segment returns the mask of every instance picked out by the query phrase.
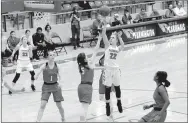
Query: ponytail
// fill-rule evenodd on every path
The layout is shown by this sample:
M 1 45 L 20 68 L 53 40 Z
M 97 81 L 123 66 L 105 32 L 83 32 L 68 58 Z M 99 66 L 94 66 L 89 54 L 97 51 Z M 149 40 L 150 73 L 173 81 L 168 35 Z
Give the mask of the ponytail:
M 78 64 L 80 74 L 81 72 L 81 75 L 83 71 L 81 70 L 81 66 L 82 65 Z
M 167 87 L 171 86 L 170 85 L 170 82 L 167 80 L 164 81 L 164 86 Z

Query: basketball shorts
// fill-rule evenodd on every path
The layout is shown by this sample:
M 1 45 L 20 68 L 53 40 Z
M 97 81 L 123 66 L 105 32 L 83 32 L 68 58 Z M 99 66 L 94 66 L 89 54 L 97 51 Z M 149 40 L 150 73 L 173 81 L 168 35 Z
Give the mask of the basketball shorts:
M 161 111 L 155 111 L 153 108 L 153 110 L 143 117 L 141 118 L 146 122 L 153 122 L 155 118 L 160 112 Z M 164 122 L 166 118 L 167 114 L 166 110 L 161 116 L 160 120 L 158 121 L 160 122 Z
M 58 85 L 60 84 L 48 85 L 43 84 L 42 89 L 42 95 L 41 100 L 45 100 L 48 101 L 51 94 L 52 92 L 53 96 L 54 102 L 59 102 L 64 101 L 64 99 L 62 95 L 62 91 L 60 86 Z
M 16 71 L 17 73 L 21 73 L 24 68 L 28 71 L 33 71 L 34 69 L 33 70 L 33 66 L 30 61 L 31 60 L 18 60 L 17 62 L 17 66 Z
M 99 81 L 99 94 L 105 94 L 105 86 L 103 81 L 105 81 L 105 73 L 106 72 L 102 71 Z M 112 83 L 111 92 L 115 92 L 115 89 L 113 84 Z
M 93 89 L 92 85 L 86 84 L 79 84 L 78 89 L 78 97 L 80 102 L 87 103 L 91 104 L 92 100 L 92 97 Z
M 120 85 L 120 81 L 121 73 L 119 68 L 111 69 L 112 68 L 108 68 L 103 72 L 105 72 L 104 75 L 105 73 L 104 82 L 103 84 L 106 86 L 111 87 L 113 83 L 114 86 L 119 86 Z

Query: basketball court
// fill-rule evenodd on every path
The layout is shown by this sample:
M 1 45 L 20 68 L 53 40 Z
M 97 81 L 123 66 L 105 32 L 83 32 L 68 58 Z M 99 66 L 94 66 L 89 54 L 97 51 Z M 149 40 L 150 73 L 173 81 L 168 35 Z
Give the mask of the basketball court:
M 171 104 L 168 109 L 168 112 L 166 122 L 187 122 L 187 52 L 187 34 L 182 35 L 174 36 L 141 43 L 126 45 L 126 50 L 121 53 L 118 60 L 121 67 L 121 79 L 122 99 L 122 103 L 124 111 L 121 115 L 117 110 L 115 95 L 113 97 L 114 111 L 113 115 L 116 122 L 127 122 L 131 121 L 135 122 L 143 116 L 151 110 L 144 110 L 142 108 L 144 104 L 150 104 L 154 102 L 152 96 L 156 86 L 155 82 L 153 80 L 154 75 L 158 70 L 162 70 L 167 71 L 168 75 L 168 79 L 171 83 L 171 85 L 168 89 Z M 14 94 L 12 96 L 8 95 L 8 90 L 6 89 L 3 90 L 2 102 L 2 122 L 32 122 L 36 121 L 36 119 L 40 104 L 42 81 L 42 74 L 39 78 L 35 83 L 37 91 L 33 93 L 30 88 L 30 75 L 28 72 L 24 72 L 17 83 L 15 88 L 20 88 L 24 85 L 26 88 L 26 92 L 22 93 Z M 80 83 L 80 77 L 76 61 L 70 61 L 59 65 L 61 69 L 62 82 L 62 90 L 65 101 L 62 104 L 64 108 L 65 112 L 65 117 L 67 122 L 79 122 L 81 105 L 80 105 L 77 94 L 77 88 Z M 93 88 L 94 88 L 93 95 L 93 101 L 89 109 L 87 122 L 108 122 L 105 113 L 105 103 L 99 100 L 98 87 L 99 79 L 101 72 L 100 70 L 95 72 L 95 74 Z M 44 112 L 44 115 L 41 122 L 61 122 L 60 114 L 51 96 L 49 101 Z M 9 85 L 14 77 L 14 74 L 9 74 L 5 78 Z M 86 49 L 82 51 L 87 52 Z M 39 72 L 37 68 L 36 73 Z

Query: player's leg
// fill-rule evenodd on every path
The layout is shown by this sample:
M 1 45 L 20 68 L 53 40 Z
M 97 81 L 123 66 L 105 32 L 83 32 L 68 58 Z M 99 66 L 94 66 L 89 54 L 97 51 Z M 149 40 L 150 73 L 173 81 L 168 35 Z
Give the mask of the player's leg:
M 87 116 L 87 115 L 89 104 L 90 103 L 85 103 L 83 102 L 81 103 L 82 107 L 82 115 L 80 117 L 80 121 L 82 122 L 86 122 L 87 118 L 86 120 Z
M 121 101 L 121 95 L 120 82 L 120 72 L 118 69 L 116 72 L 115 70 L 113 74 L 114 74 L 113 82 L 115 89 L 117 101 L 117 106 L 120 113 L 124 112 L 123 111 Z
M 64 112 L 64 108 L 62 107 L 62 103 L 60 102 L 64 101 L 64 97 L 63 99 L 61 88 L 59 88 L 58 91 L 54 92 L 53 91 L 53 96 L 55 103 L 56 101 L 56 106 L 58 107 L 60 115 L 61 115 L 61 119 L 64 123 L 65 119 L 65 118 L 64 114 L 65 116 Z
M 16 83 L 20 77 L 20 74 L 22 70 L 22 66 L 19 60 L 18 61 L 17 63 L 16 74 L 12 82 L 12 87 L 13 89 Z M 9 89 L 9 94 L 13 94 L 12 93 Z
M 20 92 L 24 92 L 25 90 L 25 88 L 23 88 L 19 90 L 14 89 L 7 84 L 9 83 L 4 82 L 4 86 L 9 90 L 14 93 Z
M 105 92 L 106 106 L 106 115 L 109 116 L 110 116 L 111 112 L 110 114 L 110 95 L 111 91 L 112 79 L 111 72 L 113 71 L 109 70 L 105 70 Z
M 36 89 L 34 85 L 34 82 L 35 78 L 34 80 L 35 73 L 33 67 L 33 66 L 29 60 L 27 67 L 26 67 L 29 72 L 30 72 L 31 78 L 31 87 L 32 91 L 35 91 Z
M 89 104 L 91 104 L 92 100 L 92 97 L 93 89 L 92 85 L 86 84 L 80 84 L 78 87 L 78 94 L 79 100 L 82 106 L 81 117 L 80 116 L 80 121 L 84 121 L 85 123 L 87 116 L 87 115 Z
M 36 122 L 40 122 L 42 117 L 47 103 L 51 94 L 51 92 L 42 92 L 42 95 L 40 108 L 38 112 L 37 118 Z
M 99 80 L 99 100 L 101 101 L 105 101 L 105 96 L 104 98 L 105 92 L 105 84 L 104 86 L 105 77 L 104 72 L 102 72 Z
M 56 106 L 58 107 L 61 117 L 61 119 L 64 123 L 65 119 L 64 112 L 64 108 L 62 106 L 61 102 L 56 102 Z
M 141 118 L 138 122 L 147 122 L 145 120 Z

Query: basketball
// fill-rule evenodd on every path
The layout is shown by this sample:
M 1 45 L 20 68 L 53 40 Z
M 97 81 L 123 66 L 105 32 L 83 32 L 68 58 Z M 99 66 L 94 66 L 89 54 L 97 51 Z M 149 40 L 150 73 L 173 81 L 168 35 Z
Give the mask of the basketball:
M 103 6 L 99 9 L 99 14 L 100 14 L 105 17 L 109 15 L 111 10 L 108 6 L 105 5 Z

